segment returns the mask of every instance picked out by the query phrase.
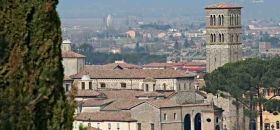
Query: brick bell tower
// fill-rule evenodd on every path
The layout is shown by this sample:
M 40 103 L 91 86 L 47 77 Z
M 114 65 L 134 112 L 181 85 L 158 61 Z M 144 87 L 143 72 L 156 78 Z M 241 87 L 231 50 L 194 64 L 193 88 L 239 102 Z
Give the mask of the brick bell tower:
M 206 44 L 207 66 L 207 72 L 210 73 L 214 70 L 224 65 L 224 64 L 238 61 L 242 59 L 242 54 L 241 47 L 242 43 L 241 38 L 242 33 L 241 16 L 241 11 L 242 7 L 234 4 L 223 3 L 219 3 L 219 4 L 210 5 L 205 8 L 206 12 L 206 38 L 207 46 Z

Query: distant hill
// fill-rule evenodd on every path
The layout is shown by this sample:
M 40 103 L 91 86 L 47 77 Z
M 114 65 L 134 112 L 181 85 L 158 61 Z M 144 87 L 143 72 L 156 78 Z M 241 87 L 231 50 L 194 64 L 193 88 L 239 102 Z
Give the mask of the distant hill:
M 258 19 L 264 19 L 276 18 L 276 17 L 280 18 L 280 12 L 278 9 L 280 4 L 280 0 L 61 0 L 58 9 L 60 14 L 62 18 L 85 18 L 100 17 L 105 16 L 108 14 L 112 14 L 116 16 L 122 16 L 133 15 L 146 17 L 163 16 L 204 16 L 204 7 L 209 4 L 220 2 L 232 2 L 241 4 L 244 8 L 244 14 L 246 18 L 251 19 L 255 18 Z

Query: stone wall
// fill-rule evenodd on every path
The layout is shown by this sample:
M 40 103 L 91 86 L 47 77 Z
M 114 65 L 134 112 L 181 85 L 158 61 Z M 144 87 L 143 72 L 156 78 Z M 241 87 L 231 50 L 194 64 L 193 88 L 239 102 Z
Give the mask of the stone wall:
M 84 80 L 78 79 L 78 89 L 82 89 L 82 83 L 83 81 L 85 85 L 85 89 L 89 89 L 90 84 L 92 84 L 92 88 L 96 90 L 97 89 L 136 89 L 143 90 L 144 85 L 143 80 L 145 79 L 96 79 Z M 156 79 L 156 84 L 155 86 L 156 90 L 164 90 L 165 87 L 167 89 L 165 90 L 169 90 L 184 91 L 193 90 L 195 89 L 194 84 L 194 78 L 185 78 L 183 79 Z M 101 88 L 101 84 L 105 84 L 105 88 Z M 125 84 L 125 87 L 122 87 L 121 84 Z
M 160 121 L 160 109 L 157 108 L 147 103 L 143 103 L 135 107 L 130 110 L 132 118 L 137 120 L 138 122 L 136 123 L 141 123 L 141 130 L 151 130 L 151 123 L 153 123 L 155 127 L 155 129 L 153 130 L 161 130 Z

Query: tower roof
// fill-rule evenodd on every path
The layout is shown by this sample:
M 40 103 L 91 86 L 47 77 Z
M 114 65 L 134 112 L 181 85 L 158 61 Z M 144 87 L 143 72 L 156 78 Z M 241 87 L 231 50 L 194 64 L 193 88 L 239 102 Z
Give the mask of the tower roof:
M 205 8 L 206 9 L 238 9 L 243 8 L 239 5 L 230 3 L 218 3 L 216 4 L 210 5 Z

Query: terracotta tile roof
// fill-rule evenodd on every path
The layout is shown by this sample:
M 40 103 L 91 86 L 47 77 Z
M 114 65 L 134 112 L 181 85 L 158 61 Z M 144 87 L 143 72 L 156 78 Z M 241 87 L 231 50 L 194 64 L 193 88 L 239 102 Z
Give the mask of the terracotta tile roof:
M 157 67 L 166 68 L 170 68 L 174 67 L 175 64 L 171 63 L 149 63 L 151 64 L 146 64 L 142 66 L 145 67 Z
M 207 6 L 206 9 L 232 9 L 230 8 L 237 9 L 235 8 L 239 9 L 237 8 L 243 8 L 239 5 L 228 3 L 217 3 L 219 4 L 215 4 Z
M 62 53 L 62 57 L 65 58 L 85 58 L 85 56 L 72 51 L 65 51 L 63 52 Z
M 138 97 L 165 97 L 165 95 L 161 93 L 155 92 L 143 92 L 135 96 Z
M 132 69 L 116 70 L 112 70 L 94 69 L 86 68 L 77 74 L 70 76 L 72 78 L 79 79 L 84 75 L 88 75 L 93 79 L 97 78 L 98 79 L 123 79 L 121 78 L 130 79 L 144 79 L 148 77 L 154 78 L 156 79 L 167 78 L 184 78 L 195 77 L 195 74 L 191 72 L 188 72 L 180 70 L 174 70 L 170 69 L 165 70 L 157 69 L 149 70 L 151 69 Z
M 113 102 L 115 100 L 109 99 L 104 99 L 106 100 L 102 99 L 90 99 L 83 101 L 83 105 L 81 106 L 86 107 L 88 107 L 101 106 L 109 104 Z
M 105 96 L 103 93 L 92 90 L 79 90 L 76 95 L 76 97 L 100 97 L 98 96 L 102 97 L 106 97 Z
M 126 98 L 128 99 L 119 99 L 113 102 L 102 109 L 102 110 L 111 111 L 127 110 L 130 110 L 132 108 L 145 102 L 145 100 L 132 99 Z
M 136 122 L 136 120 L 132 118 L 130 113 L 126 112 L 121 112 L 117 111 L 119 112 L 105 111 L 101 111 L 99 112 L 81 113 L 76 116 L 75 119 L 76 120 L 80 121 L 84 121 L 101 122 L 107 121 L 118 122 Z
M 143 92 L 144 91 L 134 90 L 101 90 L 103 91 L 99 91 L 105 94 L 108 99 L 136 99 L 136 95 L 138 95 L 138 94 Z
M 111 70 L 118 69 L 142 69 L 142 67 L 134 64 L 130 64 L 123 62 L 125 63 L 113 63 L 102 65 L 86 65 L 86 68 L 91 69 L 107 69 Z
M 158 108 L 169 107 L 174 107 L 179 106 L 181 105 L 177 104 L 175 100 L 167 99 L 160 99 L 156 100 L 153 100 L 146 102 Z
M 74 80 L 68 76 L 64 75 L 64 80 Z

